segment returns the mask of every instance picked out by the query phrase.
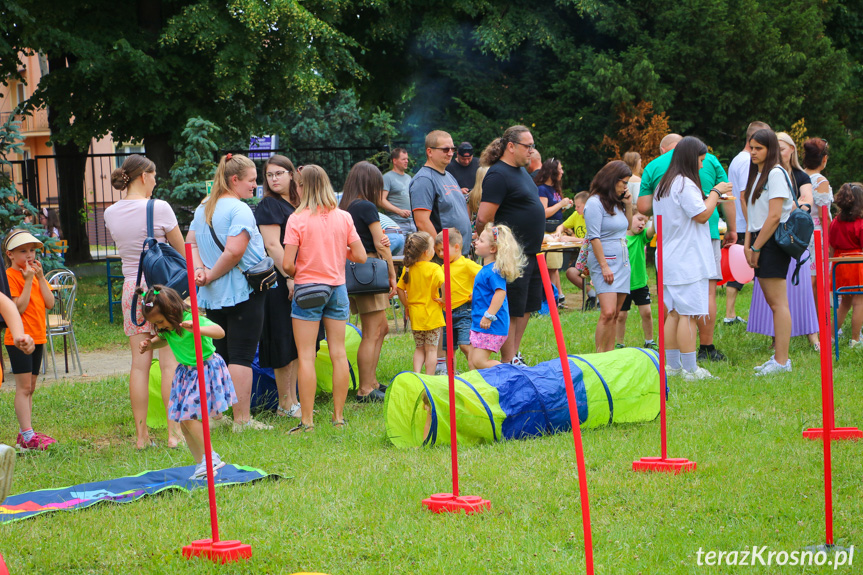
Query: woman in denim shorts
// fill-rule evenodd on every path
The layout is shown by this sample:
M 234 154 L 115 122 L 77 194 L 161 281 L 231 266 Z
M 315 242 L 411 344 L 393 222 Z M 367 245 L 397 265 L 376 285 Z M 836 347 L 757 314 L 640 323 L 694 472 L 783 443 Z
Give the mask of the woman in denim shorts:
M 293 331 L 298 351 L 298 381 L 301 410 L 301 423 L 290 430 L 290 434 L 314 431 L 313 410 L 317 381 L 315 369 L 316 341 L 321 320 L 323 320 L 333 371 L 333 393 L 334 409 L 332 424 L 340 428 L 345 426 L 343 411 L 349 384 L 349 367 L 345 347 L 345 333 L 350 311 L 345 279 L 345 252 L 351 261 L 361 263 L 366 261 L 367 256 L 350 214 L 338 208 L 334 192 L 327 175 L 318 165 L 309 165 L 298 168 L 297 184 L 301 192 L 301 200 L 295 212 L 288 220 L 284 241 L 285 247 L 283 269 L 296 280 L 292 310 Z

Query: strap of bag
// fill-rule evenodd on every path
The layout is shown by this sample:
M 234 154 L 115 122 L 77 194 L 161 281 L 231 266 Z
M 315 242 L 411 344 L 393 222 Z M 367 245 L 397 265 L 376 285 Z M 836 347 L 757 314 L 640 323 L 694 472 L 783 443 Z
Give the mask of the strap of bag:
M 147 221 L 147 237 L 155 239 L 154 228 L 154 211 L 155 199 L 150 198 L 147 203 L 146 213 Z
M 219 240 L 212 224 L 208 225 L 212 237 L 217 247 L 223 252 L 226 250 L 222 242 Z M 251 247 L 251 235 L 250 233 L 249 247 Z M 241 266 L 238 263 L 238 267 L 243 271 Z M 259 259 L 264 259 L 264 257 L 260 257 Z

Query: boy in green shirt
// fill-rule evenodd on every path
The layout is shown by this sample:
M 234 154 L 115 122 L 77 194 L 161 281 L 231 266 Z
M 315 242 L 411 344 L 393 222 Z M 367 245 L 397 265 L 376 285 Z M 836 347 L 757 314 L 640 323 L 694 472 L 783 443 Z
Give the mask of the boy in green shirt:
M 644 336 L 644 347 L 658 351 L 658 347 L 653 338 L 653 326 L 650 293 L 647 279 L 646 256 L 645 249 L 647 244 L 654 234 L 652 225 L 646 230 L 648 219 L 644 214 L 636 212 L 633 217 L 631 226 L 627 233 L 627 241 L 631 271 L 630 286 L 630 292 L 624 301 L 618 316 L 616 326 L 616 343 L 615 348 L 624 348 L 626 322 L 627 316 L 633 301 L 637 305 L 642 324 Z

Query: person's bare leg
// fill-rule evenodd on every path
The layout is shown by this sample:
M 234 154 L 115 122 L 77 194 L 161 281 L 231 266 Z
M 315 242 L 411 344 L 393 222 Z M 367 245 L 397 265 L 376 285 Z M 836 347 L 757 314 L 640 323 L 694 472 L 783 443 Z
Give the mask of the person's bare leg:
M 699 343 L 703 346 L 713 345 L 715 328 L 717 307 L 716 296 L 716 290 L 717 280 L 709 280 L 708 305 L 708 316 L 700 316 L 697 320 Z
M 197 420 L 185 420 L 177 424 L 181 427 L 184 438 L 197 465 L 204 459 L 204 445 L 203 426 L 201 421 Z
M 241 425 L 248 423 L 251 417 L 250 412 L 250 406 L 253 372 L 251 367 L 244 366 L 237 364 L 229 364 L 228 369 L 233 382 L 237 397 L 237 403 L 233 405 L 234 422 Z
M 560 278 L 560 272 L 558 268 L 553 270 L 549 270 L 549 277 L 551 282 L 557 289 L 558 297 L 563 297 L 563 293 Z
M 788 360 L 792 323 L 787 296 L 786 278 L 758 278 L 767 302 L 773 313 L 775 340 L 775 361 L 784 366 Z
M 161 380 L 161 394 L 165 409 L 165 413 L 169 414 L 169 403 L 173 380 L 178 363 L 170 347 L 166 347 L 158 349 Z M 173 421 L 167 418 L 168 444 L 168 448 L 175 448 L 183 439 L 183 435 L 181 431 L 179 423 Z
M 436 366 L 438 354 L 438 349 L 436 346 L 426 345 L 423 346 L 425 367 L 427 375 L 434 375 L 436 370 Z
M 643 305 L 638 307 L 639 314 L 641 318 L 644 341 L 647 342 L 653 340 L 653 330 L 652 311 L 650 305 Z
M 626 322 L 628 315 L 628 311 L 621 311 L 617 314 L 615 333 L 615 343 L 623 345 L 625 342 L 625 338 Z
M 676 340 L 679 346 L 680 354 L 696 352 L 696 347 L 697 321 L 693 316 L 679 316 L 677 327 Z
M 676 311 L 672 311 L 666 316 L 664 324 L 665 347 L 669 350 L 680 350 L 678 338 L 678 326 L 681 319 L 679 315 Z
M 566 270 L 566 276 L 569 281 L 574 285 L 580 289 L 584 290 L 584 278 L 580 274 L 575 268 L 570 268 Z
M 863 327 L 863 295 L 854 295 L 852 299 L 852 314 L 851 325 L 852 329 L 851 334 L 851 339 L 855 339 L 859 338 L 861 330 Z
M 619 308 L 617 293 L 611 292 L 607 292 L 597 295 L 601 310 L 595 333 L 595 348 L 597 353 L 614 350 L 615 324 Z
M 501 363 L 490 358 L 492 352 L 489 350 L 480 349 L 476 348 L 472 348 L 471 353 L 471 360 L 475 367 L 475 369 L 485 369 Z
M 737 318 L 736 309 L 736 300 L 739 290 L 726 284 L 725 318 L 732 319 Z
M 150 440 L 146 421 L 149 398 L 149 372 L 153 355 L 150 349 L 142 355 L 139 351 L 140 343 L 151 337 L 148 333 L 131 335 L 129 340 L 132 356 L 132 360 L 129 381 L 129 393 L 136 433 L 136 449 L 142 449 L 150 445 Z
M 32 397 L 35 387 L 30 373 L 14 374 L 16 389 L 15 387 L 14 407 L 20 430 L 26 430 L 32 428 Z
M 423 345 L 416 345 L 413 356 L 413 369 L 414 373 L 422 373 L 422 368 L 425 361 L 425 351 Z
M 338 320 L 324 317 L 323 321 L 328 345 L 333 367 L 333 400 L 334 404 L 332 421 L 337 422 L 345 421 L 343 412 L 348 393 L 349 383 L 349 365 L 346 353 L 345 338 L 346 320 Z
M 301 406 L 301 422 L 307 426 L 313 426 L 313 408 L 317 384 L 315 368 L 316 344 L 320 321 L 311 321 L 292 318 L 293 329 L 298 351 L 298 376 L 299 398 Z M 335 390 L 335 363 L 334 366 L 334 392 Z
M 852 307 L 853 298 L 850 296 L 844 295 L 846 296 L 841 296 L 839 306 L 837 310 L 837 321 L 836 325 L 841 328 L 845 321 L 848 313 Z
M 459 348 L 464 355 L 468 362 L 468 369 L 471 370 L 475 369 L 471 363 L 470 354 L 473 347 L 469 344 L 459 344 Z
M 360 343 L 357 354 L 357 360 L 359 371 L 359 385 L 358 396 L 366 396 L 378 387 L 376 375 L 376 370 L 380 356 L 380 351 L 383 340 L 388 331 L 386 312 L 382 310 L 360 315 L 362 332 L 363 336 Z
M 513 359 L 518 352 L 526 327 L 530 318 L 529 313 L 519 317 L 511 318 L 510 327 L 508 333 L 507 339 L 502 348 L 501 347 L 502 362 L 507 363 Z
M 296 386 L 297 360 L 295 359 L 285 366 L 274 369 L 274 374 L 279 397 L 279 406 L 288 412 L 294 404 L 299 403 L 296 392 Z

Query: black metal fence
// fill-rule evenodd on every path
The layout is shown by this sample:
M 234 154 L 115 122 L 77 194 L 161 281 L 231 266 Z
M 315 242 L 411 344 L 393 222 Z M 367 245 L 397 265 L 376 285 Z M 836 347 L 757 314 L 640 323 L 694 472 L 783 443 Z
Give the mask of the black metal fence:
M 91 256 L 95 259 L 100 260 L 117 253 L 112 239 L 104 224 L 104 210 L 122 198 L 123 193 L 113 188 L 110 181 L 111 172 L 121 164 L 133 152 L 106 154 L 87 154 L 84 188 L 86 199 L 86 216 Z M 258 183 L 263 184 L 265 162 L 272 155 L 278 153 L 288 156 L 295 165 L 317 164 L 326 170 L 336 191 L 340 192 L 351 167 L 357 162 L 370 159 L 381 152 L 388 153 L 388 146 L 369 147 L 307 148 L 268 150 L 229 150 L 233 153 L 248 155 L 258 166 Z M 12 161 L 9 177 L 27 199 L 37 208 L 47 207 L 57 209 L 61 195 L 67 193 L 68 187 L 60 180 L 56 164 L 57 155 L 40 155 L 28 160 Z M 422 143 L 396 142 L 392 146 L 406 148 L 418 165 L 423 164 Z M 388 165 L 385 159 L 381 165 Z

